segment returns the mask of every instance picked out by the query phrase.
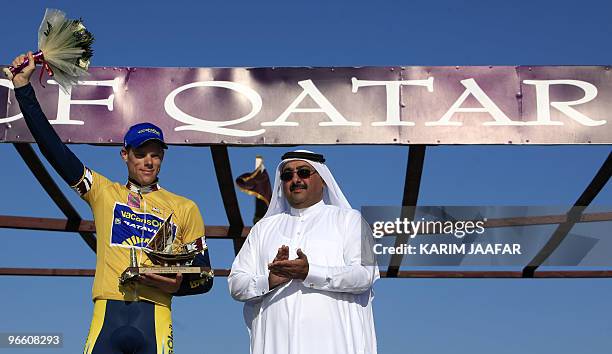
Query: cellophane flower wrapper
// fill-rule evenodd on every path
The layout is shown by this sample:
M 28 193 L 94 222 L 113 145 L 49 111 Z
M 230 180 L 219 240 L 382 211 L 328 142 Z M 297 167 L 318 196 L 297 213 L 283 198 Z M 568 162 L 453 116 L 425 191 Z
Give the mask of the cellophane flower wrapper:
M 52 70 L 56 81 L 66 90 L 73 85 L 77 83 L 79 79 L 88 75 L 87 71 L 91 57 L 93 53 L 91 46 L 94 40 L 93 35 L 86 29 L 81 20 L 68 19 L 63 11 L 53 9 L 47 9 L 44 17 L 39 28 L 38 37 L 38 45 L 44 56 L 44 59 Z

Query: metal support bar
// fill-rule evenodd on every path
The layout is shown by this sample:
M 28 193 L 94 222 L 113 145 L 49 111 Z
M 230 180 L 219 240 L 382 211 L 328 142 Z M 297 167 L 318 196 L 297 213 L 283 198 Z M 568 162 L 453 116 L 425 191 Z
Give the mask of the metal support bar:
M 563 214 L 561 215 L 555 215 L 535 216 L 523 217 L 501 218 L 488 219 L 483 226 L 487 229 L 501 227 L 526 226 L 543 225 L 560 224 L 565 222 L 569 219 L 567 214 Z M 593 222 L 612 221 L 612 212 L 597 212 L 595 213 L 588 213 L 580 215 L 578 222 L 580 223 L 589 222 Z
M 237 255 L 244 242 L 244 238 L 240 237 L 244 228 L 244 224 L 241 215 L 234 185 L 234 180 L 232 174 L 228 151 L 226 146 L 222 145 L 218 146 L 210 146 L 218 183 L 222 197 L 226 214 L 229 222 L 229 228 L 227 234 L 228 238 L 233 238 L 234 251 Z
M 95 225 L 93 221 L 89 220 L 81 220 L 78 225 L 69 223 L 67 219 L 47 218 L 12 216 L 0 215 L 0 228 L 21 229 L 44 231 L 75 232 L 91 232 L 95 231 Z M 209 238 L 224 239 L 234 239 L 235 236 L 228 236 L 229 227 L 225 226 L 207 226 L 205 236 Z M 250 231 L 251 227 L 245 226 L 241 231 L 238 237 L 245 238 Z
M 404 188 L 402 206 L 416 206 L 420 187 L 421 179 L 425 156 L 426 145 L 413 145 L 409 147 L 409 154 L 407 164 Z M 387 277 L 397 277 L 403 258 L 403 254 L 394 254 L 391 258 L 387 273 Z M 402 208 L 402 213 L 401 218 L 411 220 L 414 218 L 415 208 Z M 396 238 L 395 247 L 408 243 L 409 237 L 405 234 L 401 234 Z
M 609 153 L 607 158 L 591 182 L 577 200 L 574 205 L 567 213 L 567 221 L 559 225 L 543 248 L 539 251 L 523 270 L 523 277 L 531 278 L 535 276 L 535 271 L 557 248 L 565 238 L 573 227 L 579 220 L 587 206 L 594 200 L 597 195 L 604 187 L 612 175 L 612 153 Z
M 418 270 L 416 271 L 399 271 L 395 278 L 443 278 L 466 279 L 511 278 L 522 279 L 522 271 L 442 271 Z M 0 276 L 4 275 L 13 276 L 61 276 L 84 277 L 90 277 L 95 275 L 95 269 L 78 269 L 56 268 L 0 268 Z M 612 277 L 612 270 L 593 270 L 591 271 L 539 271 L 535 273 L 535 278 L 608 278 Z M 229 276 L 230 269 L 214 269 L 215 276 L 224 277 Z M 385 272 L 381 272 L 381 277 L 385 278 L 390 276 Z
M 31 146 L 26 143 L 14 143 L 13 145 L 32 173 L 47 193 L 68 219 L 68 228 L 74 229 L 78 227 L 82 219 L 76 210 L 59 188 L 42 163 Z M 91 249 L 92 251 L 96 252 L 96 238 L 93 232 L 78 231 L 81 237 Z
M 95 232 L 95 225 L 93 221 L 85 220 L 81 220 L 78 224 L 70 222 L 68 219 L 50 218 L 30 217 L 14 216 L 0 215 L 0 228 L 23 229 L 29 230 L 44 231 L 82 232 Z
M 67 219 L 14 216 L 0 215 L 0 228 L 23 229 L 42 231 L 79 232 L 95 232 L 95 226 L 94 222 L 90 220 L 81 220 L 79 225 L 70 224 Z M 567 221 L 567 214 L 561 215 L 553 215 L 489 219 L 483 224 L 486 229 L 501 227 L 526 226 L 560 224 Z M 594 222 L 612 221 L 612 212 L 598 212 L 596 213 L 588 213 L 580 215 L 579 223 Z M 209 226 L 206 227 L 206 237 L 224 239 L 234 239 L 228 235 L 229 226 Z M 240 237 L 246 237 L 250 231 L 251 226 L 244 226 Z
M 57 268 L 0 268 L 0 275 L 25 276 L 66 276 L 87 277 L 95 276 L 95 269 L 79 269 Z M 213 271 L 215 276 L 229 276 L 229 270 L 225 269 L 214 269 Z
M 519 279 L 523 278 L 521 271 L 431 271 L 420 270 L 416 271 L 399 271 L 396 278 L 455 278 L 460 279 L 471 278 L 475 279 L 490 278 L 515 278 Z M 608 278 L 612 277 L 612 270 L 598 270 L 586 271 L 564 270 L 558 271 L 537 271 L 534 278 Z M 385 272 L 381 272 L 381 277 L 389 277 Z

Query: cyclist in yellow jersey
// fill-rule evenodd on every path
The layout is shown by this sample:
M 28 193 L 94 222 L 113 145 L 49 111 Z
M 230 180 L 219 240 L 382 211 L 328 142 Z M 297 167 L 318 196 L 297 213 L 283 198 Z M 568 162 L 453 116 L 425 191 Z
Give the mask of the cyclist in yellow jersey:
M 195 274 L 177 275 L 173 277 L 150 274 L 140 276 L 135 283 L 120 284 L 119 277 L 130 263 L 130 249 L 138 250 L 145 246 L 167 217 L 172 214 L 173 232 L 180 243 L 188 243 L 201 238 L 204 246 L 204 225 L 198 208 L 193 201 L 167 191 L 160 186 L 158 178 L 166 147 L 161 129 L 150 123 L 140 123 L 129 128 L 125 136 L 121 156 L 128 168 L 128 180 L 126 184 L 112 182 L 84 165 L 61 141 L 41 109 L 29 80 L 35 68 L 32 54 L 28 52 L 29 64 L 23 71 L 12 78 L 16 96 L 25 120 L 42 153 L 58 173 L 91 207 L 96 225 L 97 245 L 96 271 L 93 288 L 94 313 L 84 353 L 122 354 L 127 353 L 149 354 L 158 353 L 174 353 L 170 308 L 172 296 L 190 295 L 208 292 L 212 286 L 212 279 Z M 195 257 L 194 265 L 210 267 L 208 251 L 205 246 L 203 251 Z M 13 62 L 13 66 L 22 64 L 27 55 L 20 55 Z M 140 257 L 141 263 L 147 264 L 148 258 Z

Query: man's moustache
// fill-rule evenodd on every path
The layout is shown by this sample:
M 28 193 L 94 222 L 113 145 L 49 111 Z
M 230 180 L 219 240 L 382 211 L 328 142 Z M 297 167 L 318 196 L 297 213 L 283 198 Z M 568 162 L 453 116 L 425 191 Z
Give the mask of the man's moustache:
M 290 187 L 290 191 L 293 191 L 299 188 L 303 189 L 307 189 L 308 188 L 307 185 L 303 184 L 292 184 Z

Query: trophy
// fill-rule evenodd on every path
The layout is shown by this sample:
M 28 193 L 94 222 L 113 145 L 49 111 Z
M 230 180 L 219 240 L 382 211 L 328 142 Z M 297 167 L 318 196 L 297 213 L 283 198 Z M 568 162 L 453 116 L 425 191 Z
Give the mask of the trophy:
M 151 266 L 140 266 L 134 248 L 130 248 L 130 266 L 126 268 L 119 278 L 120 284 L 125 284 L 131 281 L 137 280 L 139 275 L 144 274 L 174 274 L 178 273 L 187 274 L 197 274 L 209 278 L 213 277 L 213 272 L 210 267 L 191 266 L 196 255 L 205 251 L 207 247 L 203 237 L 187 244 L 177 244 L 173 235 L 173 226 L 171 222 L 173 214 L 171 213 L 148 243 L 143 250 L 153 265 Z

